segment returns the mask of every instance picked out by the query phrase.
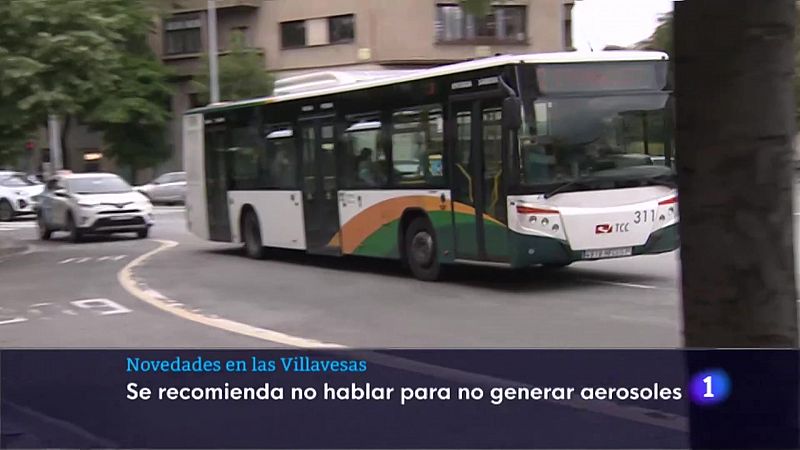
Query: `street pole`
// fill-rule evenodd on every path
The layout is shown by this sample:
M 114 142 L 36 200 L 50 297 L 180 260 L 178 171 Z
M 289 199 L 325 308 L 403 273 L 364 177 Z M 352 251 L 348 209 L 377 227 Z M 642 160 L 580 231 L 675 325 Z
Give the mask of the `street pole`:
M 208 6 L 207 10 L 208 18 L 208 45 L 209 59 L 210 81 L 210 103 L 218 103 L 220 100 L 218 72 L 218 44 L 217 21 L 215 0 L 208 0 Z
M 51 168 L 54 172 L 63 168 L 62 153 L 60 137 L 60 123 L 57 115 L 51 114 L 48 118 L 49 139 L 50 157 Z

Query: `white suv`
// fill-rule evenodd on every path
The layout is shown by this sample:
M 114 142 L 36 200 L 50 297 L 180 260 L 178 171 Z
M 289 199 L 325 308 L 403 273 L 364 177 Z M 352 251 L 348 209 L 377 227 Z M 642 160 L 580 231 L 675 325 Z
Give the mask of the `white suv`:
M 16 172 L 0 172 L 0 222 L 12 220 L 16 216 L 35 213 L 36 203 L 38 196 L 42 193 L 44 186 L 29 179 L 24 173 Z
M 84 234 L 99 233 L 135 232 L 139 238 L 146 238 L 153 223 L 152 205 L 146 197 L 132 189 L 130 185 L 117 175 L 102 173 L 88 173 L 62 175 L 49 180 L 41 197 L 38 213 L 39 234 L 41 239 L 48 240 L 54 231 L 69 231 L 71 241 L 79 242 Z

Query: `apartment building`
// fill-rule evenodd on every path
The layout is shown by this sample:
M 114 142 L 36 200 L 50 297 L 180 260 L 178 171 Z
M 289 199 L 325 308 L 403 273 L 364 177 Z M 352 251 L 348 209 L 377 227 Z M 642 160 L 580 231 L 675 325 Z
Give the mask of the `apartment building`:
M 478 18 L 466 13 L 457 0 L 217 0 L 218 46 L 221 56 L 229 50 L 233 33 L 242 33 L 246 44 L 263 57 L 265 70 L 271 71 L 279 78 L 317 70 L 384 70 L 428 67 L 498 54 L 562 51 L 571 47 L 571 12 L 574 0 L 504 0 L 493 5 L 489 16 Z M 172 103 L 174 118 L 170 134 L 175 156 L 156 171 L 179 170 L 181 163 L 181 140 L 180 117 L 186 110 L 199 104 L 192 78 L 202 69 L 203 56 L 207 53 L 209 36 L 208 29 L 207 0 L 167 0 L 169 13 L 159 20 L 151 43 L 159 56 L 179 77 Z M 95 159 L 100 152 L 90 145 L 85 152 L 74 152 L 71 163 L 79 170 L 81 163 L 87 163 L 84 153 Z

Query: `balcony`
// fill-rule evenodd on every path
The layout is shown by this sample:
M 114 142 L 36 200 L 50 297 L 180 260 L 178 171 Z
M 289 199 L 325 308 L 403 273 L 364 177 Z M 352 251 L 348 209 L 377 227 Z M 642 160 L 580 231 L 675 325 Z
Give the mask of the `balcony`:
M 170 12 L 174 14 L 204 11 L 207 9 L 207 0 L 172 0 L 170 4 Z M 219 10 L 236 8 L 249 9 L 258 9 L 262 4 L 264 0 L 216 0 L 216 8 Z

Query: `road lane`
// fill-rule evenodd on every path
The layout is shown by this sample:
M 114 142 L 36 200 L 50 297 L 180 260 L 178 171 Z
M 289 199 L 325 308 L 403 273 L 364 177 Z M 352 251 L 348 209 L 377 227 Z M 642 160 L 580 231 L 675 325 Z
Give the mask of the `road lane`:
M 94 238 L 87 243 L 73 244 L 59 237 L 49 242 L 37 242 L 30 236 L 20 236 L 21 230 L 14 238 L 32 247 L 30 253 L 8 257 L 0 266 L 0 346 L 5 348 L 42 347 L 264 347 L 265 342 L 206 327 L 165 314 L 129 295 L 117 282 L 116 274 L 130 259 L 155 247 L 157 243 L 124 237 Z M 75 262 L 58 264 L 69 259 Z
M 272 260 L 254 261 L 241 257 L 236 246 L 203 242 L 185 233 L 182 221 L 163 223 L 154 236 L 176 239 L 181 245 L 156 255 L 135 269 L 136 277 L 171 300 L 232 320 L 300 337 L 358 347 L 673 347 L 680 344 L 677 278 L 677 257 L 675 253 L 596 263 L 580 263 L 561 271 L 533 270 L 522 273 L 483 267 L 458 267 L 446 282 L 422 283 L 400 271 L 397 262 L 368 259 L 315 257 L 287 251 L 274 251 Z
M 203 242 L 186 232 L 183 208 L 155 208 L 156 222 L 152 237 L 177 241 L 180 245 L 151 257 L 133 271 L 136 279 L 193 313 L 227 319 L 262 329 L 307 339 L 356 347 L 669 347 L 680 346 L 679 253 L 574 264 L 562 270 L 534 270 L 519 272 L 479 267 L 458 267 L 444 283 L 419 283 L 400 270 L 396 262 L 369 259 L 316 257 L 288 251 L 277 251 L 266 261 L 252 261 L 241 256 L 236 245 Z M 115 279 L 120 269 L 158 244 L 126 237 L 95 238 L 78 245 L 70 244 L 60 235 L 52 242 L 38 242 L 32 221 L 0 233 L 0 237 L 15 239 L 31 247 L 29 254 L 0 259 L 0 283 L 5 311 L 0 308 L 0 345 L 167 346 L 273 346 L 274 342 L 241 337 L 180 318 L 146 304 L 123 289 Z M 97 318 L 93 311 L 76 309 L 70 302 L 96 298 L 112 300 L 132 312 Z M 12 319 L 17 310 L 27 317 L 30 306 L 45 303 L 44 311 L 69 310 L 3 326 L 3 318 Z

